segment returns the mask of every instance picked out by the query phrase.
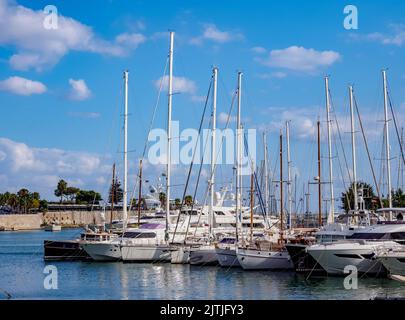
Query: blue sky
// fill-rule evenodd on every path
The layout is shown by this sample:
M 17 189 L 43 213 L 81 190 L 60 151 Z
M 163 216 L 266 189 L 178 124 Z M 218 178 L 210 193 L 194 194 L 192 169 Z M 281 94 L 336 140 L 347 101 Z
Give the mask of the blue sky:
M 405 42 L 405 3 L 398 1 L 276 1 L 52 1 L 58 10 L 60 29 L 47 31 L 40 24 L 44 16 L 42 10 L 50 1 L 0 1 L 0 95 L 2 119 L 0 126 L 0 191 L 17 190 L 24 186 L 40 191 L 45 197 L 51 197 L 57 178 L 63 178 L 83 188 L 94 188 L 104 193 L 107 188 L 113 159 L 122 157 L 119 153 L 122 76 L 122 70 L 129 69 L 129 109 L 129 143 L 132 180 L 137 168 L 134 164 L 142 150 L 157 93 L 155 82 L 162 76 L 168 49 L 168 29 L 175 30 L 174 76 L 183 78 L 179 94 L 174 96 L 173 120 L 179 120 L 181 128 L 197 128 L 213 65 L 219 66 L 218 112 L 228 112 L 231 92 L 235 89 L 237 70 L 244 71 L 243 121 L 246 127 L 268 131 L 270 156 L 273 166 L 276 155 L 278 132 L 286 120 L 292 120 L 292 160 L 301 185 L 315 174 L 314 126 L 319 115 L 324 129 L 324 97 L 323 76 L 329 73 L 333 100 L 350 159 L 347 85 L 354 84 L 357 99 L 364 118 L 371 148 L 376 159 L 380 158 L 383 110 L 381 68 L 388 68 L 390 91 L 398 116 L 399 125 L 403 124 L 405 105 L 405 74 L 403 57 Z M 345 30 L 343 8 L 348 4 L 356 5 L 358 10 L 358 30 Z M 371 182 L 361 137 L 357 134 L 359 170 L 358 177 Z M 166 98 L 163 94 L 155 127 L 165 127 L 166 113 Z M 219 183 L 230 179 L 229 168 L 222 168 Z M 393 186 L 397 181 L 397 159 L 392 160 Z M 147 167 L 149 179 L 154 180 L 159 168 Z M 392 130 L 393 155 L 398 156 L 398 144 Z M 182 183 L 182 169 L 177 169 L 175 181 Z M 27 93 L 26 80 L 34 81 Z M 261 155 L 260 137 L 258 147 L 258 159 Z M 375 165 L 379 172 L 380 162 L 376 160 Z M 336 180 L 341 180 L 336 167 Z M 343 187 L 337 182 L 338 191 Z

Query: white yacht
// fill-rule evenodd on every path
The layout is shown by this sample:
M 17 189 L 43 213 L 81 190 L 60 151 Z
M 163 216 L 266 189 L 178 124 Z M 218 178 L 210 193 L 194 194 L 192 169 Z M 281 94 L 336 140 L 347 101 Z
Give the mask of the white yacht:
M 293 269 L 294 266 L 288 252 L 283 245 L 278 246 L 277 244 L 269 243 L 269 246 L 258 246 L 254 248 L 248 248 L 239 247 L 236 252 L 238 260 L 241 266 L 245 270 L 286 270 Z
M 121 240 L 121 257 L 123 262 L 163 262 L 170 261 L 170 247 L 165 239 L 165 225 L 159 224 L 146 224 L 141 226 L 141 228 L 135 229 L 130 229 L 125 232 Z
M 330 243 L 318 244 L 313 245 L 307 248 L 307 251 L 328 274 L 337 275 L 343 275 L 345 270 L 346 266 L 351 265 L 357 267 L 358 273 L 377 274 L 385 271 L 381 263 L 377 258 L 377 253 L 386 248 L 399 248 L 403 247 L 400 243 L 404 241 L 405 237 L 405 224 L 391 223 L 379 224 L 358 230 L 345 240 Z
M 116 234 L 110 233 L 97 233 L 98 237 L 90 240 L 87 238 L 86 240 L 80 241 L 80 245 L 91 258 L 95 261 L 118 261 L 121 259 L 120 240 Z

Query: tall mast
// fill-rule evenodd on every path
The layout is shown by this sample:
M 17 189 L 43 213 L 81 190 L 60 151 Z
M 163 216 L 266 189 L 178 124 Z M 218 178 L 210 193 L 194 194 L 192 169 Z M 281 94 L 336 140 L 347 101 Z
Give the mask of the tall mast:
M 282 151 L 283 153 L 283 148 L 282 133 L 280 129 L 280 223 L 281 221 L 280 228 L 280 239 L 282 242 L 283 238 L 283 233 L 284 225 L 283 218 L 284 220 L 283 212 L 284 208 L 283 203 L 284 202 L 283 195 L 283 156 Z
M 174 32 L 170 31 L 170 38 L 169 61 L 169 67 L 168 90 L 168 107 L 167 138 L 167 159 L 166 182 L 166 239 L 168 239 L 169 222 L 170 210 L 170 195 L 171 173 L 171 129 L 172 107 L 172 99 L 173 91 L 172 93 L 173 71 L 173 58 L 174 36 Z
M 252 171 L 250 182 L 250 240 L 253 241 L 253 218 L 254 200 L 254 174 Z
M 354 118 L 353 97 L 353 86 L 349 86 L 349 98 L 350 102 L 351 124 L 351 128 L 352 150 L 352 154 L 353 184 L 354 204 L 354 211 L 358 211 L 358 203 L 357 184 L 357 180 L 356 159 L 356 155 L 355 134 L 355 127 Z
M 213 208 L 214 206 L 214 196 L 215 190 L 214 186 L 215 182 L 215 173 L 216 151 L 216 118 L 217 96 L 217 83 L 218 71 L 217 67 L 213 67 L 213 100 L 212 123 L 212 129 L 211 152 L 211 164 L 210 195 L 209 218 L 210 216 L 209 223 L 210 237 L 212 237 L 212 232 L 214 212 Z
M 388 105 L 388 98 L 387 81 L 386 70 L 383 70 L 382 73 L 383 78 L 384 100 L 384 111 L 385 133 L 385 140 L 387 168 L 388 188 L 388 196 L 389 208 L 392 208 L 392 197 L 391 190 L 392 192 L 391 180 L 391 176 L 390 153 L 390 149 L 389 132 Z M 392 213 L 390 210 L 389 216 L 389 220 L 392 220 Z
M 236 220 L 236 239 L 238 239 L 239 220 L 240 220 L 242 211 L 241 206 L 242 203 L 241 198 L 241 185 L 242 187 L 241 178 L 241 100 L 242 78 L 242 72 L 238 72 L 238 88 L 237 92 L 238 94 L 237 117 L 236 143 L 236 150 L 237 148 L 236 157 L 236 212 L 235 216 Z M 243 230 L 240 231 L 243 232 Z
M 142 160 L 141 158 L 139 165 L 139 186 L 138 203 L 138 226 L 140 225 L 141 211 L 141 207 L 142 189 Z
M 125 229 L 126 227 L 128 215 L 127 210 L 127 152 L 127 140 L 128 136 L 127 132 L 128 122 L 128 81 L 128 71 L 124 71 L 124 85 L 125 89 L 124 106 L 124 155 L 123 153 L 124 158 L 124 162 L 123 183 L 123 225 Z
M 329 213 L 327 221 L 329 223 L 333 223 L 334 221 L 334 198 L 333 179 L 332 156 L 332 151 L 331 130 L 330 109 L 330 105 L 329 82 L 329 78 L 327 75 L 325 78 L 325 83 L 326 103 L 327 125 L 328 137 L 329 169 L 329 175 L 330 195 L 331 199 L 330 200 L 330 204 Z
M 264 153 L 264 167 L 265 187 L 265 207 L 266 215 L 269 215 L 269 198 L 268 173 L 268 163 L 267 155 L 268 157 L 267 146 L 267 137 L 265 132 L 263 132 Z
M 287 159 L 288 175 L 287 180 L 288 180 L 287 184 L 288 202 L 288 215 L 289 213 L 288 220 L 288 228 L 291 229 L 292 227 L 292 194 L 291 187 L 292 183 L 291 176 L 291 165 L 290 144 L 290 134 L 289 121 L 286 121 L 286 132 L 287 152 Z
M 112 177 L 111 192 L 111 207 L 110 224 L 110 228 L 111 228 L 113 220 L 114 203 L 115 201 L 115 162 L 113 165 Z
M 320 136 L 320 122 L 318 119 L 317 124 L 317 130 L 318 150 L 318 225 L 321 226 L 322 224 L 322 203 L 321 184 L 321 155 Z

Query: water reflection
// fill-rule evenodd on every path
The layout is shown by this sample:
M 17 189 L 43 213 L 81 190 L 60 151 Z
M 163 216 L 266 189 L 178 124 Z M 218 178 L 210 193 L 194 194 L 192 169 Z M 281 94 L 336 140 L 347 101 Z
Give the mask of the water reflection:
M 60 233 L 30 232 L 0 233 L 0 288 L 11 293 L 13 298 L 24 299 L 169 299 L 177 300 L 186 299 L 204 299 L 221 300 L 246 299 L 370 299 L 376 296 L 385 296 L 396 297 L 405 296 L 405 287 L 399 283 L 386 279 L 360 278 L 358 290 L 345 290 L 343 286 L 343 278 L 328 277 L 307 279 L 303 276 L 290 272 L 251 271 L 247 272 L 237 268 L 206 267 L 185 265 L 174 265 L 167 263 L 145 264 L 77 262 L 61 262 L 45 263 L 42 259 L 42 246 L 44 238 L 65 239 L 73 238 L 79 234 L 79 230 L 67 230 Z M 46 264 L 54 264 L 58 267 L 59 290 L 45 290 L 43 286 L 43 269 Z

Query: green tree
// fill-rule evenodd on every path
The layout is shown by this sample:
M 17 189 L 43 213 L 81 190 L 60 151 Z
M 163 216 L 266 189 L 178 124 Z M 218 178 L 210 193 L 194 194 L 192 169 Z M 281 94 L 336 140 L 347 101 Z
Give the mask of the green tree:
M 185 198 L 185 204 L 189 206 L 191 206 L 193 203 L 193 197 L 191 195 L 187 195 Z
M 71 202 L 74 202 L 77 194 L 80 190 L 80 189 L 75 187 L 71 187 L 67 186 L 65 194 L 67 198 L 68 197 Z
M 76 195 L 76 203 L 79 204 L 98 204 L 102 199 L 100 194 L 99 193 L 92 190 L 80 190 Z
M 378 198 L 374 193 L 373 187 L 369 183 L 359 182 L 355 185 L 357 185 L 357 190 L 363 190 L 363 196 L 365 205 L 365 209 L 372 210 L 379 209 L 380 205 Z M 341 198 L 342 208 L 347 212 L 354 207 L 354 197 L 353 188 L 354 184 L 352 183 L 348 190 L 347 190 L 341 194 Z
M 160 192 L 159 195 L 159 199 L 161 203 L 161 206 L 164 207 L 166 202 L 166 194 L 164 192 Z
M 120 202 L 122 202 L 123 198 L 123 190 L 122 190 L 120 181 L 116 178 L 114 181 L 114 183 L 111 183 L 109 191 L 109 197 L 108 199 L 109 203 L 112 203 L 112 195 L 114 195 L 114 204 L 116 204 Z
M 63 201 L 63 197 L 67 194 L 66 193 L 68 186 L 67 182 L 64 180 L 62 179 L 58 181 L 57 187 L 54 191 L 55 196 L 60 197 L 60 203 L 64 202 Z
M 177 209 L 179 209 L 181 204 L 181 200 L 178 198 L 176 198 L 175 201 L 175 205 Z

